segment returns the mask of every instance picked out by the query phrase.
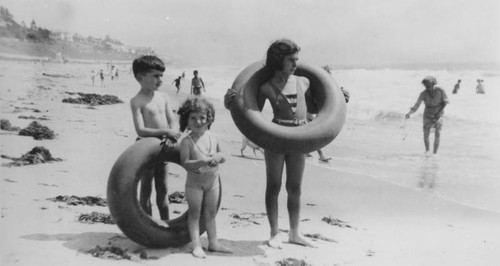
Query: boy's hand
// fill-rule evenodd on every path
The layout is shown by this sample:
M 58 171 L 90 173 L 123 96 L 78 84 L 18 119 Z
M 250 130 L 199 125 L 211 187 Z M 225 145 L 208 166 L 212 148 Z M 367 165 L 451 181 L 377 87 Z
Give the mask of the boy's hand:
M 177 142 L 180 138 L 182 134 L 181 132 L 177 131 L 168 131 L 166 135 L 167 138 L 173 141 Z
M 224 97 L 224 105 L 226 109 L 230 109 L 229 108 L 232 102 L 236 96 L 236 90 L 229 88 L 226 93 Z

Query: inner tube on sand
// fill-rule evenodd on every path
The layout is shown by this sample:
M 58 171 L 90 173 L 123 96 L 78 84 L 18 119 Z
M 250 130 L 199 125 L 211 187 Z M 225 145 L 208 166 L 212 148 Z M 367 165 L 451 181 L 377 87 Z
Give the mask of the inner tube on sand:
M 180 154 L 178 148 L 170 149 L 166 149 L 160 140 L 156 138 L 143 138 L 132 145 L 121 154 L 113 166 L 108 180 L 107 191 L 107 200 L 111 216 L 123 233 L 132 240 L 144 246 L 152 248 L 157 248 L 176 247 L 181 246 L 189 242 L 190 238 L 187 226 L 187 221 L 188 213 L 186 212 L 174 219 L 167 221 L 168 228 L 160 225 L 151 219 L 149 215 L 145 213 L 139 205 L 137 193 L 137 187 L 141 177 L 141 173 L 147 169 L 151 169 L 155 164 L 165 162 L 165 161 L 180 164 Z M 205 226 L 204 219 L 200 218 L 200 235 L 206 231 Z M 219 195 L 218 209 L 220 207 L 221 195 Z
M 238 128 L 247 138 L 261 147 L 280 153 L 307 153 L 315 151 L 327 145 L 339 134 L 344 124 L 346 113 L 346 105 L 342 91 L 330 75 L 321 68 L 301 63 L 295 71 L 295 75 L 307 77 L 310 82 L 310 88 L 318 107 L 318 114 L 314 120 L 304 125 L 295 127 L 287 127 L 275 124 L 264 118 L 257 104 L 257 97 L 260 86 L 271 78 L 270 74 L 265 71 L 263 62 L 259 61 L 248 66 L 238 75 L 232 85 L 232 89 L 236 90 L 236 96 L 231 104 L 230 109 L 233 120 Z

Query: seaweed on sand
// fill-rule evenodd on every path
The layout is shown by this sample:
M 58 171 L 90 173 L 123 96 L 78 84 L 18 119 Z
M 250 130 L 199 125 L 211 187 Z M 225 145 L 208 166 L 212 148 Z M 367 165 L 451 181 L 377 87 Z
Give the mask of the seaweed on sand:
M 56 135 L 55 134 L 52 130 L 48 128 L 48 127 L 41 124 L 36 121 L 31 122 L 26 128 L 22 129 L 19 133 L 19 135 L 26 136 L 32 136 L 35 140 L 48 139 L 54 139 Z
M 10 131 L 17 131 L 21 129 L 19 127 L 15 127 L 11 125 L 10 121 L 6 119 L 0 119 L 0 128 L 1 130 Z
M 81 214 L 78 219 L 79 222 L 84 223 L 91 223 L 89 224 L 98 223 L 111 224 L 115 224 L 110 215 L 110 214 L 95 212 L 95 211 L 88 214 Z
M 8 166 L 20 166 L 36 164 L 41 163 L 45 163 L 57 161 L 62 161 L 62 159 L 52 157 L 50 151 L 42 146 L 37 146 L 27 153 L 23 155 L 19 158 L 16 158 L 4 155 L 1 155 L 2 158 L 10 159 L 14 161 L 10 163 L 9 162 Z
M 323 221 L 331 225 L 336 226 L 343 228 L 354 228 L 346 222 L 341 220 L 330 217 L 323 217 L 322 220 Z
M 81 97 L 75 98 L 66 98 L 62 100 L 63 103 L 82 104 L 86 104 L 91 106 L 104 105 L 108 105 L 120 103 L 124 102 L 116 96 L 112 95 L 87 94 L 79 92 L 80 93 L 76 93 Z M 73 93 L 68 93 L 71 94 Z
M 275 262 L 275 265 L 280 266 L 312 266 L 304 260 L 303 259 L 299 260 L 295 258 L 286 258 Z
M 106 259 L 111 259 L 120 260 L 125 259 L 134 261 L 138 261 L 141 259 L 159 259 L 153 256 L 148 256 L 144 250 L 137 250 L 134 253 L 130 252 L 126 249 L 116 246 L 101 247 L 98 245 L 92 249 L 88 251 L 92 256 L 101 258 Z
M 72 195 L 73 196 L 58 196 L 54 198 L 47 199 L 56 202 L 64 202 L 68 204 L 69 205 L 74 205 L 74 206 L 78 205 L 99 206 L 107 206 L 107 203 L 105 199 L 98 197 L 88 196 L 84 197 L 80 197 Z
M 179 204 L 184 202 L 185 201 L 185 197 L 184 192 L 175 191 L 175 192 L 169 195 L 168 197 L 169 203 L 179 203 Z

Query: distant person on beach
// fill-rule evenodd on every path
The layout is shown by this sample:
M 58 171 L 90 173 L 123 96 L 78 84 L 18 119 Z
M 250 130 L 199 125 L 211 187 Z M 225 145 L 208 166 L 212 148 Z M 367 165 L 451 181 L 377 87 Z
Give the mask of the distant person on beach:
M 99 73 L 99 75 L 101 83 L 101 87 L 105 87 L 104 77 L 104 73 L 102 69 L 101 69 Z
M 162 78 L 165 67 L 163 62 L 158 58 L 154 56 L 142 56 L 137 58 L 133 62 L 133 70 L 134 76 L 140 85 L 140 90 L 130 101 L 133 121 L 138 138 L 153 137 L 161 139 L 166 138 L 171 141 L 176 142 L 180 137 L 179 125 L 173 112 L 170 100 L 167 94 L 157 91 L 162 84 Z M 169 210 L 167 194 L 168 190 L 167 184 L 168 168 L 166 163 L 159 163 L 152 169 L 145 172 L 141 180 L 139 203 L 142 208 L 147 214 L 152 215 L 151 202 L 150 198 L 152 193 L 152 182 L 154 177 L 156 193 L 156 201 L 160 216 L 162 220 L 169 220 Z
M 175 82 L 175 88 L 176 86 L 177 90 L 176 94 L 178 94 L 180 89 L 181 82 L 181 78 L 182 78 L 180 75 L 179 77 L 175 79 L 172 83 L 173 85 Z
M 429 138 L 431 128 L 435 128 L 435 136 L 433 149 L 433 153 L 436 154 L 438 150 L 440 142 L 440 133 L 442 128 L 444 108 L 449 102 L 448 98 L 445 92 L 442 88 L 436 86 L 437 82 L 436 78 L 432 76 L 427 76 L 422 80 L 425 90 L 421 92 L 415 104 L 406 115 L 406 119 L 410 118 L 411 114 L 417 111 L 422 102 L 424 102 L 425 106 L 423 117 L 423 121 L 424 143 L 426 151 L 426 155 L 430 155 Z
M 460 89 L 460 85 L 461 81 L 460 78 L 454 86 L 454 88 L 452 92 L 453 94 L 457 94 L 459 89 Z
M 187 173 L 185 188 L 185 193 L 188 204 L 188 229 L 191 239 L 192 253 L 195 257 L 202 258 L 206 257 L 200 241 L 200 235 L 199 222 L 202 215 L 205 219 L 205 223 L 208 236 L 208 251 L 215 252 L 231 253 L 232 251 L 218 242 L 216 226 L 216 217 L 218 206 L 220 190 L 220 177 L 218 168 L 220 164 L 224 163 L 225 159 L 220 147 L 217 136 L 211 133 L 209 129 L 214 121 L 215 115 L 215 110 L 213 105 L 204 97 L 195 97 L 191 96 L 179 108 L 178 113 L 180 116 L 180 129 L 188 135 L 180 141 L 180 161 L 182 166 L 186 169 Z
M 333 158 L 324 156 L 324 155 L 321 149 L 320 148 L 317 152 L 319 156 L 319 161 L 324 162 L 328 162 Z M 346 103 L 348 103 L 350 98 L 350 93 L 342 87 L 340 88 L 343 93 Z M 307 115 L 307 122 L 311 122 L 316 116 L 316 114 L 313 114 L 308 112 Z M 327 69 L 323 68 L 329 73 L 331 73 L 331 69 Z M 306 154 L 307 157 L 312 157 L 312 155 L 310 154 Z
M 191 89 L 191 94 L 196 95 L 201 95 L 201 90 L 202 88 L 204 92 L 206 92 L 205 87 L 205 85 L 202 78 L 198 76 L 198 70 L 195 70 L 193 73 L 194 77 L 192 78 Z
M 483 83 L 482 85 L 483 81 L 482 79 L 477 79 L 476 93 L 479 94 L 483 94 L 485 93 Z
M 306 102 L 311 102 L 311 96 L 308 90 L 310 84 L 307 78 L 293 75 L 298 65 L 300 47 L 292 41 L 287 39 L 281 39 L 272 43 L 267 51 L 265 70 L 273 77 L 260 86 L 257 103 L 261 111 L 267 99 L 273 109 L 274 117 L 272 122 L 282 126 L 294 127 L 306 124 Z M 280 231 L 278 223 L 278 198 L 282 183 L 282 175 L 286 164 L 286 190 L 288 194 L 287 205 L 290 226 L 289 237 L 289 243 L 312 247 L 314 246 L 300 234 L 300 203 L 301 187 L 305 163 L 305 153 L 280 153 L 265 149 L 266 178 L 267 178 L 265 198 L 265 202 L 268 219 L 270 226 L 270 237 L 267 245 L 273 248 L 282 248 L 282 241 L 279 235 Z M 225 107 L 229 108 L 236 94 L 235 90 L 229 89 L 224 98 Z
M 94 70 L 91 71 L 91 76 L 92 86 L 96 85 L 95 84 L 95 78 L 96 74 Z
M 327 163 L 328 162 L 333 158 L 329 157 L 324 156 L 324 155 L 321 149 L 318 149 L 317 152 L 319 156 L 319 161 Z M 308 123 L 312 121 L 316 116 L 316 114 L 313 114 L 308 112 L 307 115 L 307 121 Z M 313 156 L 309 153 L 305 155 L 307 156 L 305 157 L 311 157 Z

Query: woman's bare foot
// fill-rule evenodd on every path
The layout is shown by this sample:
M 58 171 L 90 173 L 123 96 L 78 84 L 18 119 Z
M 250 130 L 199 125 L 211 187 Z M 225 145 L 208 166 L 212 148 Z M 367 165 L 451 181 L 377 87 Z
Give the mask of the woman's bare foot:
M 232 250 L 229 248 L 218 243 L 213 243 L 215 244 L 209 244 L 208 248 L 207 250 L 211 252 L 231 253 L 232 253 Z
M 198 246 L 193 248 L 192 255 L 198 258 L 206 258 L 206 255 L 201 246 Z
M 271 237 L 267 243 L 269 247 L 278 249 L 282 249 L 282 242 L 279 236 L 279 234 L 275 234 L 277 235 Z
M 302 236 L 300 234 L 296 233 L 295 234 L 291 232 L 290 231 L 289 238 L 289 242 L 293 244 L 301 245 L 303 246 L 316 248 L 317 247 L 313 245 Z

